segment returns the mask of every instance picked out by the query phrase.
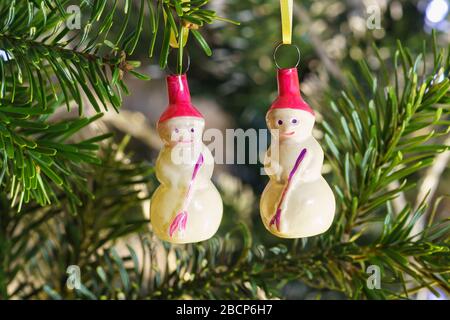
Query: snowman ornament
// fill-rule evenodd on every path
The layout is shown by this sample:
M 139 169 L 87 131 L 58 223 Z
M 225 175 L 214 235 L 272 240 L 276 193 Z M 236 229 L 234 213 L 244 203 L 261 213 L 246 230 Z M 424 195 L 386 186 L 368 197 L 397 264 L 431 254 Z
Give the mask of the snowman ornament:
M 211 180 L 214 166 L 214 160 L 210 151 L 203 143 L 202 138 L 205 122 L 200 112 L 192 105 L 186 75 L 171 75 L 167 77 L 167 83 L 169 99 L 169 105 L 158 121 L 157 127 L 158 133 L 164 144 L 156 161 L 156 177 L 161 184 L 153 194 L 150 207 L 150 217 L 154 232 L 161 239 L 175 244 L 199 242 L 210 238 L 216 233 L 221 221 L 223 209 L 222 201 L 219 193 Z
M 298 238 L 314 236 L 323 233 L 328 230 L 332 223 L 335 211 L 335 200 L 333 192 L 321 174 L 324 157 L 323 149 L 312 135 L 315 118 L 314 112 L 302 98 L 300 92 L 297 68 L 290 68 L 286 69 L 278 69 L 278 96 L 265 117 L 272 136 L 272 142 L 266 154 L 264 162 L 265 171 L 269 175 L 270 179 L 263 192 L 260 203 L 261 217 L 266 228 L 273 234 L 282 238 Z

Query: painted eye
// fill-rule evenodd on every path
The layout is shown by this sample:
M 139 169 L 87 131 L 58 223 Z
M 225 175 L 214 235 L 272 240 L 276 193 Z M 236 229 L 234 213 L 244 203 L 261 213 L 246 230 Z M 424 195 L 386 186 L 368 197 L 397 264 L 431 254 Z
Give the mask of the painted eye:
M 179 129 L 177 128 L 176 127 L 174 131 L 176 132 L 174 133 L 179 133 Z
M 190 131 L 192 133 L 194 133 L 195 129 L 194 131 L 194 128 L 191 128 Z
M 297 124 L 298 122 L 298 120 L 294 118 L 291 120 L 292 125 L 293 124 Z
M 278 125 L 282 125 L 283 123 L 283 121 L 282 120 L 278 120 L 277 123 Z

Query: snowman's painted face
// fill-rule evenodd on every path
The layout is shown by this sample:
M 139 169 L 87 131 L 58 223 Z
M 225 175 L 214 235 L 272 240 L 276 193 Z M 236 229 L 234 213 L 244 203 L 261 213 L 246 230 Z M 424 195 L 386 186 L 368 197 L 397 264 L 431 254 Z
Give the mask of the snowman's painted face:
M 159 134 L 165 145 L 176 146 L 174 145 L 188 146 L 192 146 L 193 144 L 202 143 L 202 136 L 205 123 L 203 119 L 194 117 L 178 117 L 163 122 L 158 124 L 157 130 Z
M 301 141 L 312 135 L 312 131 L 314 126 L 315 118 L 311 113 L 305 111 L 294 109 L 284 108 L 286 109 L 276 109 L 269 111 L 266 117 L 266 122 L 273 136 L 279 136 L 280 141 L 293 142 Z

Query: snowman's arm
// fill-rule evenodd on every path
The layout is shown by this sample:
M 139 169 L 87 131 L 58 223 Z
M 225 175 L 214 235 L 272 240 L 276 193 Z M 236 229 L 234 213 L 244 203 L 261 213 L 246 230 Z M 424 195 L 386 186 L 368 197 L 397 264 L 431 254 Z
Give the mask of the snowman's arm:
M 211 178 L 213 174 L 214 166 L 215 162 L 211 152 L 206 145 L 203 145 L 202 152 L 204 158 L 204 162 L 202 170 L 204 170 L 203 171 L 202 175 L 211 179 Z
M 171 160 L 171 150 L 163 147 L 158 156 L 155 166 L 156 176 L 159 181 L 166 186 L 170 188 L 179 187 L 187 189 L 189 183 L 190 173 L 186 172 L 186 168 L 182 165 L 178 165 L 174 164 Z M 189 171 L 192 172 L 192 170 Z
M 166 171 L 167 166 L 163 158 L 163 154 L 164 150 L 162 149 L 158 155 L 155 166 L 155 171 L 157 180 L 161 183 L 166 184 L 170 184 L 170 179 L 167 178 Z
M 305 159 L 304 167 L 300 174 L 300 179 L 304 181 L 312 181 L 318 179 L 321 175 L 322 168 L 324 159 L 324 154 L 322 149 L 319 143 L 313 138 L 313 143 L 308 149 L 308 153 Z
M 282 173 L 282 169 L 279 163 L 276 159 L 271 156 L 271 148 L 269 148 L 266 153 L 265 155 L 264 162 L 264 167 L 265 171 L 269 176 L 272 179 L 279 181 L 281 178 Z

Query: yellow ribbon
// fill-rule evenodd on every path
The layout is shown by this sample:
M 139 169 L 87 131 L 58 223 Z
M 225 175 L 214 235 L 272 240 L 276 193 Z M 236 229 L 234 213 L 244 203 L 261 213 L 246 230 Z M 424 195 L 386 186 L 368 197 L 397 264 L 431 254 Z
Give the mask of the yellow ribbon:
M 173 31 L 171 32 L 170 41 L 170 46 L 174 48 L 179 48 L 178 40 Z M 189 33 L 189 29 L 184 27 L 183 27 L 181 32 L 183 32 L 183 37 L 182 35 L 183 43 L 183 47 L 186 45 Z
M 293 0 L 280 0 L 281 13 L 282 31 L 282 43 L 285 44 L 291 44 L 292 40 L 292 29 L 293 7 Z
M 171 30 L 170 39 L 170 46 L 173 48 L 179 48 L 178 40 L 173 30 Z M 189 28 L 183 27 L 181 29 L 182 34 L 183 33 L 182 37 L 183 41 L 183 48 L 186 44 L 188 39 L 189 33 Z M 164 22 L 166 22 L 167 16 L 165 12 L 163 10 Z M 190 0 L 182 0 L 182 2 L 190 2 Z

